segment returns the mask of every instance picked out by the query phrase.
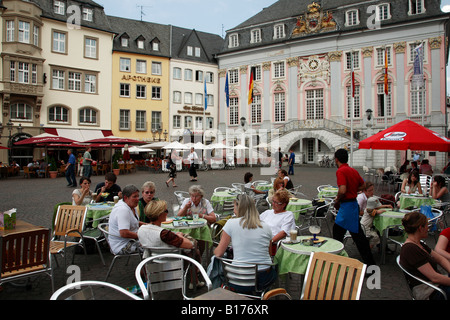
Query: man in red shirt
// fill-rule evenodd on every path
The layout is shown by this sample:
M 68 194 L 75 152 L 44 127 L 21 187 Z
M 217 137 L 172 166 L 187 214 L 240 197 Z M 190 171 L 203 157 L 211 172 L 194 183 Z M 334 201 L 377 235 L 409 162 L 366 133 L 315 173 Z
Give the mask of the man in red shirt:
M 349 231 L 358 249 L 364 262 L 368 265 L 376 264 L 373 258 L 369 243 L 364 233 L 359 221 L 359 206 L 356 199 L 358 192 L 362 190 L 364 186 L 364 181 L 358 172 L 347 164 L 348 160 L 348 152 L 344 149 L 340 149 L 335 152 L 335 161 L 338 168 L 336 172 L 338 191 L 335 201 L 340 204 L 339 210 L 333 228 L 333 238 L 341 242 L 343 241 L 346 232 Z

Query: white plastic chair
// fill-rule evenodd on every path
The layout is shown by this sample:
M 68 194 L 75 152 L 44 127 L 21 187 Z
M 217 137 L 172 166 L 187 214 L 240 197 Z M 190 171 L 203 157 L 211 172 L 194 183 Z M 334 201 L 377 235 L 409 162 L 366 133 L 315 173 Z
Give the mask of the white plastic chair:
M 162 291 L 181 289 L 184 300 L 188 300 L 193 299 L 187 296 L 186 284 L 190 281 L 186 277 L 190 275 L 189 268 L 193 266 L 198 269 L 206 284 L 208 291 L 212 289 L 212 283 L 203 267 L 200 263 L 189 257 L 178 254 L 162 254 L 146 258 L 140 262 L 135 271 L 135 276 L 143 295 L 144 300 L 154 299 L 154 293 Z M 144 266 L 146 266 L 147 280 L 147 285 L 143 282 L 142 275 Z M 189 262 L 189 267 L 185 268 L 184 262 Z
M 93 288 L 91 288 L 95 286 L 100 287 L 104 287 L 109 288 L 121 294 L 121 300 L 125 297 L 129 298 L 133 300 L 142 300 L 141 298 L 135 295 L 123 288 L 111 283 L 99 281 L 80 281 L 78 282 L 70 283 L 62 287 L 55 292 L 53 294 L 50 298 L 50 300 L 57 300 L 64 295 L 67 291 L 71 291 L 72 294 L 64 300 L 96 300 Z M 101 296 L 103 301 L 105 297 L 110 297 L 114 300 L 118 299 L 115 295 L 105 294 Z M 76 289 L 81 290 L 76 293 L 72 293 Z M 82 289 L 83 286 L 88 288 Z

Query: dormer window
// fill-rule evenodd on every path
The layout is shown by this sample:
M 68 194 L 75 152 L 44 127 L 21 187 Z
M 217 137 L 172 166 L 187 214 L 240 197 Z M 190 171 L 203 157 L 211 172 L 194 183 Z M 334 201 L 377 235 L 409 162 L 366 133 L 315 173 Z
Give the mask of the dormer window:
M 285 37 L 285 28 L 284 24 L 278 24 L 274 26 L 274 39 L 280 39 Z
M 53 5 L 54 13 L 57 14 L 61 15 L 65 15 L 65 3 L 62 1 L 58 0 L 54 0 Z
M 82 16 L 84 21 L 87 21 L 92 22 L 93 20 L 93 9 L 91 8 L 83 8 L 82 11 Z
M 156 37 L 151 43 L 152 50 L 155 51 L 160 51 L 160 42 Z
M 229 43 L 228 47 L 230 48 L 234 48 L 239 46 L 238 34 L 231 34 L 229 37 Z
M 358 10 L 350 10 L 345 13 L 346 20 L 345 25 L 348 26 L 352 26 L 359 25 L 359 19 Z
M 140 36 L 136 39 L 136 41 L 138 49 L 145 49 L 145 41 L 144 37 Z
M 408 15 L 414 15 L 423 13 L 427 10 L 425 10 L 424 0 L 409 0 L 409 8 Z
M 388 3 L 384 3 L 377 6 L 376 13 L 376 20 L 378 21 L 382 21 L 391 19 L 390 9 L 390 5 Z
M 257 43 L 261 42 L 261 29 L 255 29 L 251 30 L 251 43 Z
M 122 35 L 120 39 L 121 45 L 123 47 L 129 47 L 129 38 L 127 34 L 123 34 L 125 35 Z

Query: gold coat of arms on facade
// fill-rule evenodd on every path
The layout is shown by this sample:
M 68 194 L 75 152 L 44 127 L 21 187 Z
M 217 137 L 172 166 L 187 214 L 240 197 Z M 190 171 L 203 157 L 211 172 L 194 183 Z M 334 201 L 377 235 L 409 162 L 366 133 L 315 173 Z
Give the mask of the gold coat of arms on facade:
M 308 6 L 308 11 L 303 15 L 298 17 L 296 25 L 292 33 L 293 37 L 314 33 L 336 30 L 337 25 L 330 11 L 324 12 L 319 3 L 314 2 Z

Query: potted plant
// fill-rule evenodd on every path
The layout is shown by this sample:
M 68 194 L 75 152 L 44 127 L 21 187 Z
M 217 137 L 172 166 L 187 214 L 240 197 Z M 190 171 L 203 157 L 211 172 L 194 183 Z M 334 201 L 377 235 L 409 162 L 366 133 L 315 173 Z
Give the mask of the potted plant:
M 52 157 L 50 157 L 48 163 L 50 167 L 49 170 L 50 178 L 56 178 L 58 173 L 57 169 L 56 160 Z
M 118 165 L 118 160 L 116 160 L 118 159 L 114 160 L 113 165 L 113 172 L 116 176 L 120 174 L 119 163 Z

